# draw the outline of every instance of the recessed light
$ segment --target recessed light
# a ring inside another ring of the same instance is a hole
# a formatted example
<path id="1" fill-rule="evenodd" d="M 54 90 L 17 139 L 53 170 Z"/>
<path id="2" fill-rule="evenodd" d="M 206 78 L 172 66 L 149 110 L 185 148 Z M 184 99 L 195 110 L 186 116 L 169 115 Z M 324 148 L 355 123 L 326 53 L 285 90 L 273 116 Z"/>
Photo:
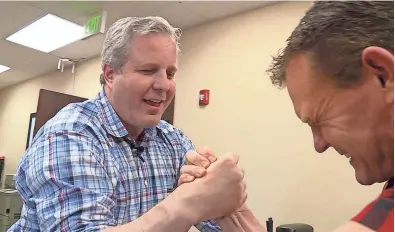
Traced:
<path id="1" fill-rule="evenodd" d="M 9 67 L 2 65 L 0 65 L 0 73 L 4 72 L 10 69 Z"/>
<path id="2" fill-rule="evenodd" d="M 28 47 L 47 53 L 57 49 L 82 38 L 84 33 L 83 27 L 74 23 L 61 18 L 51 14 L 48 14 L 43 17 L 37 20 L 26 26 L 10 36 L 6 38 L 6 40 Z"/>

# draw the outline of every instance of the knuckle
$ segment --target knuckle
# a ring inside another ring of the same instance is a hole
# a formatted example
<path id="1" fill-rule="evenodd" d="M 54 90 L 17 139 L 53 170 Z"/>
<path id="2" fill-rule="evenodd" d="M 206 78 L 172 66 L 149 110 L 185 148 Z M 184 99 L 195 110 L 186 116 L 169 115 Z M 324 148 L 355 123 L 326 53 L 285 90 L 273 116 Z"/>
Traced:
<path id="1" fill-rule="evenodd" d="M 188 182 L 190 178 L 191 177 L 187 174 L 183 174 L 181 177 L 181 179 L 183 182 L 184 183 Z"/>
<path id="2" fill-rule="evenodd" d="M 181 174 L 186 173 L 189 165 L 186 165 L 182 166 L 180 170 Z"/>
<path id="3" fill-rule="evenodd" d="M 235 170 L 236 176 L 239 181 L 243 181 L 244 177 L 243 173 L 241 172 L 239 171 L 241 170 Z"/>
<path id="4" fill-rule="evenodd" d="M 187 151 L 186 158 L 187 160 L 191 162 L 195 160 L 195 159 L 199 157 L 198 153 L 194 151 L 189 151 L 188 153 Z"/>
<path id="5" fill-rule="evenodd" d="M 234 164 L 235 163 L 233 158 L 231 157 L 233 156 L 228 156 L 230 155 L 226 156 L 223 158 L 223 162 L 226 164 Z"/>
<path id="6" fill-rule="evenodd" d="M 234 159 L 238 159 L 239 157 L 240 156 L 236 153 L 232 152 L 231 154 L 230 152 L 230 156 Z"/>
<path id="7" fill-rule="evenodd" d="M 197 166 L 194 166 L 191 170 L 191 174 L 193 174 L 195 176 L 201 175 L 200 174 L 202 170 L 202 168 Z"/>
<path id="8" fill-rule="evenodd" d="M 204 146 L 201 150 L 200 148 L 200 152 L 199 152 L 202 156 L 207 157 L 211 155 L 211 150 L 209 148 L 205 147 Z"/>
<path id="9" fill-rule="evenodd" d="M 185 179 L 184 175 L 181 175 L 178 181 L 178 185 L 181 185 L 185 183 L 184 179 Z"/>

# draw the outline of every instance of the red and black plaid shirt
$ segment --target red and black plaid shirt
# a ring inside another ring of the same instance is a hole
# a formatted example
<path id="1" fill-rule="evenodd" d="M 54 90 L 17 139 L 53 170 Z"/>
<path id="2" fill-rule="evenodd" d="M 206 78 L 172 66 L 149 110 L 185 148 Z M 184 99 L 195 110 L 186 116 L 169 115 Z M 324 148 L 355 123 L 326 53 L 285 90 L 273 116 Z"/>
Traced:
<path id="1" fill-rule="evenodd" d="M 359 214 L 355 216 L 352 220 L 361 224 L 375 231 L 380 232 L 385 232 L 394 231 L 394 188 L 393 177 L 386 184 L 382 192 L 379 197 L 364 208 Z"/>

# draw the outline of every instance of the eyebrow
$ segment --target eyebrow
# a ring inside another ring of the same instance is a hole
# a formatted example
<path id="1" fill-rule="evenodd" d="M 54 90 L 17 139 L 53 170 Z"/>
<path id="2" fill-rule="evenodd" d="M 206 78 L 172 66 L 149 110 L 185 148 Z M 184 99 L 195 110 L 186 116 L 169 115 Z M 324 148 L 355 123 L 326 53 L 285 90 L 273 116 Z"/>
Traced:
<path id="1" fill-rule="evenodd" d="M 140 64 L 139 67 L 144 67 L 142 68 L 151 67 L 158 67 L 158 64 L 154 63 L 142 63 L 144 64 Z M 167 67 L 167 69 L 171 69 L 170 70 L 175 72 L 179 70 L 178 69 L 176 66 L 172 65 L 171 65 Z"/>

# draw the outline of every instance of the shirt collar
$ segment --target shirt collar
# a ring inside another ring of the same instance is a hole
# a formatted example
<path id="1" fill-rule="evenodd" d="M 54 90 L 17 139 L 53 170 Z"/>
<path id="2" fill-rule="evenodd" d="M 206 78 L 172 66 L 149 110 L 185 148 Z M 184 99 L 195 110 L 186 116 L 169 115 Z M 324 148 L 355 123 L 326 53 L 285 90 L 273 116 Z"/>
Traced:
<path id="1" fill-rule="evenodd" d="M 393 177 L 389 179 L 385 185 L 385 189 L 394 188 L 394 178 Z"/>
<path id="2" fill-rule="evenodd" d="M 101 110 L 101 116 L 103 121 L 103 125 L 107 133 L 115 137 L 120 138 L 127 136 L 129 134 L 125 127 L 122 123 L 119 117 L 110 103 L 107 97 L 103 87 L 101 91 L 99 93 L 96 98 L 98 105 Z M 142 133 L 141 137 L 147 137 L 152 138 L 156 135 L 157 131 L 156 132 L 156 127 L 152 128 L 146 128 Z"/>

